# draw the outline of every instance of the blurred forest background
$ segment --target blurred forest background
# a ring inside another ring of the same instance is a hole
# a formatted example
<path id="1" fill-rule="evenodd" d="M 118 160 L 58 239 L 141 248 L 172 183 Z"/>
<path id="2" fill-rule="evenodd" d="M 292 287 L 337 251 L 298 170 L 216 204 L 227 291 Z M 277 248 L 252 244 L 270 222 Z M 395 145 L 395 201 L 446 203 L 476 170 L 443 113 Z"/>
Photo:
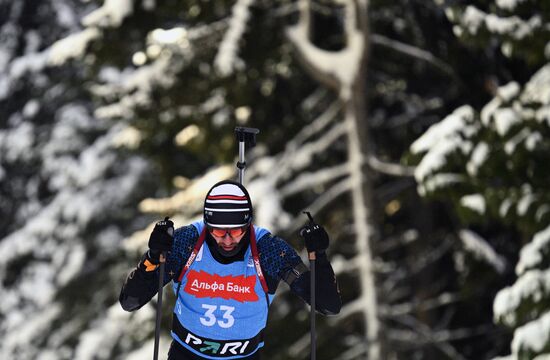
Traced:
<path id="1" fill-rule="evenodd" d="M 233 131 L 235 126 L 259 127 L 258 146 L 247 154 L 248 168 L 245 179 L 255 205 L 257 225 L 267 227 L 304 253 L 297 231 L 306 219 L 300 212 L 308 208 L 331 235 L 329 254 L 339 280 L 344 306 L 340 316 L 318 318 L 318 359 L 449 359 L 550 360 L 550 2 L 545 0 L 233 0 L 0 0 L 0 359 L 151 359 L 153 351 L 155 301 L 134 313 L 124 313 L 117 300 L 124 277 L 144 253 L 153 222 L 169 214 L 180 227 L 199 217 L 206 190 L 219 179 L 234 178 L 237 149 Z M 270 313 L 263 357 L 273 360 L 309 359 L 309 308 L 281 287 Z M 174 296 L 166 295 L 161 352 L 166 355 Z"/>

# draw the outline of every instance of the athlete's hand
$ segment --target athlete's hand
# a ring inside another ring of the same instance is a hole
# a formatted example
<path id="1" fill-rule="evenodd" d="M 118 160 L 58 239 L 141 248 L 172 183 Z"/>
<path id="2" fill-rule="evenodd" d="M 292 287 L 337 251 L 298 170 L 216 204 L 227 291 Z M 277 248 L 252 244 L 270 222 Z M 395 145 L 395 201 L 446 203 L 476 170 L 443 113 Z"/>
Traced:
<path id="1" fill-rule="evenodd" d="M 150 261 L 154 263 L 158 264 L 160 256 L 163 252 L 167 252 L 171 250 L 173 244 L 174 224 L 167 216 L 164 220 L 157 222 L 150 236 L 148 244 L 149 250 L 148 256 Z"/>
<path id="2" fill-rule="evenodd" d="M 300 231 L 300 235 L 304 238 L 307 251 L 310 253 L 314 252 L 318 253 L 322 253 L 328 248 L 329 244 L 329 237 L 327 233 L 323 227 L 315 223 L 309 214 L 310 220 L 308 224 L 303 227 Z"/>

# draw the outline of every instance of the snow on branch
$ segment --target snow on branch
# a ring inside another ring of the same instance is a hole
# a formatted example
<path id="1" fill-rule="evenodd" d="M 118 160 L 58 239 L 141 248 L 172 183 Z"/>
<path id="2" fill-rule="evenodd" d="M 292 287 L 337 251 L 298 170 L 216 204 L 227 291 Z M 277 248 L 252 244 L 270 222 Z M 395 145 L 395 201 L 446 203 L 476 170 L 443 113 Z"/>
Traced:
<path id="1" fill-rule="evenodd" d="M 84 55 L 89 43 L 100 36 L 100 32 L 95 28 L 89 28 L 71 35 L 56 42 L 50 47 L 48 61 L 52 66 L 60 66 L 72 59 L 76 59 L 80 58 Z"/>
<path id="2" fill-rule="evenodd" d="M 515 330 L 512 345 L 512 353 L 516 355 L 534 353 L 539 353 L 545 349 L 548 349 L 548 345 L 550 342 L 550 311 L 547 312 L 539 318 L 520 327 Z"/>
<path id="3" fill-rule="evenodd" d="M 229 27 L 225 34 L 221 43 L 214 61 L 214 66 L 221 76 L 230 76 L 236 68 L 238 59 L 237 54 L 239 45 L 239 41 L 242 37 L 245 30 L 247 22 L 250 16 L 249 8 L 253 2 L 253 0 L 239 0 L 233 5 L 232 14 L 229 23 Z"/>
<path id="4" fill-rule="evenodd" d="M 477 234 L 470 230 L 462 229 L 458 234 L 465 250 L 473 255 L 477 259 L 485 262 L 493 267 L 499 274 L 504 274 L 506 267 L 506 259 L 502 256 L 496 253 L 495 251 L 487 241 Z"/>
<path id="5" fill-rule="evenodd" d="M 445 73 L 450 75 L 454 75 L 453 69 L 446 63 L 429 52 L 427 51 L 393 39 L 391 39 L 379 34 L 372 34 L 370 38 L 374 44 L 378 44 L 384 46 L 411 57 L 416 58 L 423 61 L 433 65 L 440 70 Z"/>
<path id="6" fill-rule="evenodd" d="M 95 26 L 96 27 L 119 27 L 125 18 L 133 13 L 134 0 L 105 0 L 103 6 L 92 12 L 83 18 L 82 22 L 84 26 L 89 27 Z"/>
<path id="7" fill-rule="evenodd" d="M 369 154 L 366 160 L 367 164 L 373 169 L 383 174 L 395 176 L 405 176 L 407 177 L 414 176 L 415 167 L 406 166 L 398 164 L 390 163 L 381 161 L 380 159 L 373 155 Z"/>
<path id="8" fill-rule="evenodd" d="M 520 258 L 515 270 L 518 276 L 524 274 L 527 270 L 535 268 L 542 264 L 544 257 L 550 256 L 550 225 L 547 228 L 535 234 L 533 240 L 522 248 L 520 252 Z"/>
<path id="9" fill-rule="evenodd" d="M 493 305 L 494 316 L 495 320 L 509 326 L 515 326 L 519 323 L 525 320 L 524 316 L 531 318 L 537 314 L 537 308 L 542 308 L 546 302 L 550 299 L 550 270 L 543 271 L 537 270 L 529 270 L 522 275 L 512 286 L 507 287 L 500 291 L 495 298 Z M 530 311 L 527 315 L 520 310 L 525 307 L 529 307 Z"/>

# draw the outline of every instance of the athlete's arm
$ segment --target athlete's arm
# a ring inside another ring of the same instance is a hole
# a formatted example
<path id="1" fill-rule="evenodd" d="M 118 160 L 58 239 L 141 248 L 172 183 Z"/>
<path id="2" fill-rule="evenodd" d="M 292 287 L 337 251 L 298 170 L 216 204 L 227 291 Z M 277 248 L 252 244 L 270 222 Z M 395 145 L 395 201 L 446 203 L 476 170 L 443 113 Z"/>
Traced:
<path id="1" fill-rule="evenodd" d="M 294 249 L 282 239 L 275 236 L 267 235 L 258 242 L 258 246 L 260 255 L 260 262 L 265 273 L 270 293 L 274 294 L 280 280 L 282 280 L 290 286 L 291 291 L 297 295 L 309 304 L 310 298 L 310 271 L 304 264 Z M 341 303 L 339 292 L 333 270 L 324 251 L 317 254 L 316 268 L 316 310 L 321 313 L 326 315 L 331 314 L 336 314 L 340 311 Z"/>
<path id="2" fill-rule="evenodd" d="M 125 281 L 120 292 L 119 301 L 123 309 L 127 311 L 133 311 L 139 309 L 148 302 L 158 292 L 159 272 L 159 268 L 158 264 L 153 264 L 150 259 L 149 252 L 146 252 L 136 267 L 130 272 Z M 165 285 L 179 276 L 183 261 L 187 259 L 195 242 L 198 237 L 198 232 L 194 226 L 190 225 L 175 230 L 172 250 L 168 252 L 166 262 L 164 278 Z"/>
<path id="3" fill-rule="evenodd" d="M 317 257 L 315 263 L 315 296 L 316 310 L 325 315 L 331 315 L 338 314 L 342 305 L 338 287 L 334 272 L 327 257 L 326 253 L 317 253 Z M 307 271 L 301 272 L 290 285 L 291 290 L 309 304 L 310 302 L 310 287 L 311 281 L 309 268 Z"/>

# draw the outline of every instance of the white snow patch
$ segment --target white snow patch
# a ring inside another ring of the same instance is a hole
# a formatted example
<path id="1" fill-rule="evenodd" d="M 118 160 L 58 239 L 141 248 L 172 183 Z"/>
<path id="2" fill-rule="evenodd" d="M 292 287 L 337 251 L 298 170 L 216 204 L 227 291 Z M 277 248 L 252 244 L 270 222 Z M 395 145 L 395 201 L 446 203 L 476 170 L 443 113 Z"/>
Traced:
<path id="1" fill-rule="evenodd" d="M 521 249 L 519 261 L 515 269 L 517 275 L 520 276 L 528 270 L 534 268 L 540 264 L 543 259 L 543 255 L 548 256 L 550 252 L 550 225 L 547 228 L 535 234 L 532 241 L 526 245 Z"/>
<path id="2" fill-rule="evenodd" d="M 522 130 L 513 137 L 506 142 L 504 146 L 504 149 L 507 155 L 512 155 L 516 150 L 517 146 L 528 139 L 531 133 L 531 130 L 527 128 L 523 128 Z"/>
<path id="3" fill-rule="evenodd" d="M 458 233 L 465 250 L 472 254 L 477 260 L 483 261 L 490 265 L 500 274 L 504 273 L 506 266 L 506 261 L 504 257 L 497 254 L 487 241 L 477 234 L 469 230 L 462 230 Z"/>
<path id="4" fill-rule="evenodd" d="M 445 142 L 444 138 L 448 137 L 457 133 L 474 120 L 474 111 L 472 107 L 466 105 L 458 108 L 440 122 L 433 125 L 418 139 L 410 147 L 412 152 L 418 154 L 428 151 L 440 142 Z"/>
<path id="5" fill-rule="evenodd" d="M 97 9 L 83 18 L 82 22 L 84 26 L 91 27 L 91 26 L 104 27 L 119 27 L 127 16 L 131 15 L 133 11 L 134 1 L 132 0 L 105 0 L 103 6 Z"/>
<path id="6" fill-rule="evenodd" d="M 520 216 L 525 216 L 530 207 L 535 201 L 537 198 L 537 196 L 533 194 L 529 193 L 524 195 L 523 195 L 521 199 L 518 201 L 517 206 L 517 214 Z"/>
<path id="7" fill-rule="evenodd" d="M 510 129 L 515 125 L 521 122 L 521 119 L 517 112 L 510 108 L 503 108 L 495 111 L 493 115 L 495 123 L 496 130 L 499 135 L 503 137 L 507 135 Z"/>
<path id="8" fill-rule="evenodd" d="M 550 311 L 541 316 L 541 317 L 518 328 L 514 332 L 514 337 L 512 343 L 512 353 L 519 354 L 521 350 L 529 350 L 536 353 L 542 351 L 545 346 L 550 343 Z"/>
<path id="9" fill-rule="evenodd" d="M 477 176 L 479 170 L 485 163 L 489 155 L 489 145 L 485 142 L 479 142 L 475 147 L 466 166 L 467 171 L 469 175 L 473 177 Z"/>
<path id="10" fill-rule="evenodd" d="M 539 105 L 550 105 L 550 64 L 547 64 L 537 71 L 525 86 L 524 90 L 521 96 L 522 102 L 527 104 L 532 103 Z"/>
<path id="11" fill-rule="evenodd" d="M 472 34 L 477 34 L 478 30 L 482 25 L 487 14 L 473 6 L 469 5 L 464 12 L 462 16 L 461 22 L 464 27 L 466 27 L 467 31 Z"/>
<path id="12" fill-rule="evenodd" d="M 537 145 L 541 143 L 543 141 L 543 137 L 538 131 L 530 134 L 529 135 L 525 141 L 525 148 L 530 151 L 534 151 L 536 149 Z"/>
<path id="13" fill-rule="evenodd" d="M 89 43 L 100 36 L 99 31 L 95 28 L 89 28 L 71 35 L 56 42 L 50 47 L 48 61 L 51 65 L 58 66 L 65 64 L 68 60 L 81 58 L 84 54 Z"/>
<path id="14" fill-rule="evenodd" d="M 485 198 L 480 194 L 469 194 L 471 195 L 467 195 L 463 196 L 460 200 L 460 203 L 463 207 L 471 209 L 471 210 L 476 212 L 481 215 L 484 215 L 486 210 L 486 205 Z"/>
<path id="15" fill-rule="evenodd" d="M 513 205 L 513 200 L 509 198 L 505 198 L 507 199 L 503 200 L 499 208 L 499 216 L 503 218 L 505 218 L 509 211 Z"/>
<path id="16" fill-rule="evenodd" d="M 496 0 L 496 3 L 499 8 L 507 10 L 514 10 L 518 4 L 525 2 L 527 0 Z"/>
<path id="17" fill-rule="evenodd" d="M 57 276 L 58 287 L 63 287 L 77 275 L 80 271 L 85 261 L 86 257 L 86 251 L 83 245 L 77 243 L 71 248 L 67 257 Z"/>
<path id="18" fill-rule="evenodd" d="M 493 303 L 493 311 L 495 320 L 499 320 L 509 326 L 514 326 L 518 320 L 516 317 L 516 311 L 525 299 L 531 299 L 535 302 L 539 302 L 550 294 L 550 270 L 542 271 L 535 269 L 526 271 L 512 286 L 505 288 L 498 292 Z"/>
<path id="19" fill-rule="evenodd" d="M 27 118 L 31 118 L 35 116 L 38 112 L 40 108 L 40 104 L 38 100 L 34 99 L 32 99 L 26 103 L 23 109 L 23 116 Z"/>
<path id="20" fill-rule="evenodd" d="M 214 65 L 217 71 L 224 77 L 233 73 L 236 63 L 239 44 L 239 40 L 241 39 L 246 28 L 247 22 L 250 16 L 249 8 L 252 4 L 254 0 L 239 0 L 232 6 L 232 15 L 229 23 L 229 27 L 224 36 L 214 61 Z"/>

